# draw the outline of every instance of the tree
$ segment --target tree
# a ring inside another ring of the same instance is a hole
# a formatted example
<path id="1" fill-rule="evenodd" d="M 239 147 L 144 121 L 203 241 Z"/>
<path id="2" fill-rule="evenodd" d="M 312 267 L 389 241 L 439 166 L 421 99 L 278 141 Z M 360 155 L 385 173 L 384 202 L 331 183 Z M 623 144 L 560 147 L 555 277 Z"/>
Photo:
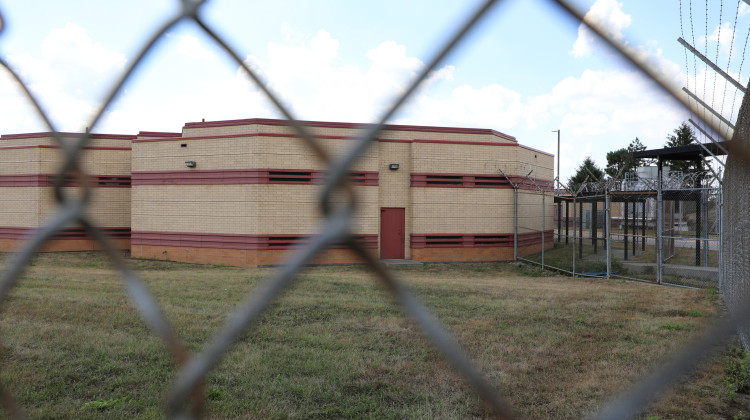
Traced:
<path id="1" fill-rule="evenodd" d="M 667 142 L 665 143 L 665 147 L 670 148 L 675 147 L 679 147 L 697 143 L 697 139 L 692 128 L 687 123 L 683 122 L 679 127 L 673 130 L 673 134 L 667 136 Z M 689 161 L 670 160 L 672 161 L 665 161 L 670 167 L 672 171 L 695 172 L 697 169 L 695 162 Z"/>
<path id="2" fill-rule="evenodd" d="M 580 187 L 587 177 L 589 178 L 587 182 L 594 182 L 603 179 L 605 175 L 604 171 L 597 166 L 591 158 L 587 156 L 577 169 L 575 174 L 568 180 L 568 189 L 575 193 Z M 590 172 L 597 178 L 593 180 L 589 172 Z"/>
<path id="3" fill-rule="evenodd" d="M 610 177 L 614 178 L 619 173 L 621 168 L 623 167 L 621 177 L 625 173 L 634 171 L 636 167 L 649 165 L 651 162 L 647 159 L 639 159 L 633 158 L 633 153 L 636 152 L 646 150 L 646 146 L 642 144 L 640 140 L 636 137 L 627 148 L 623 148 L 607 153 L 606 157 L 607 161 L 607 165 L 605 171 Z"/>

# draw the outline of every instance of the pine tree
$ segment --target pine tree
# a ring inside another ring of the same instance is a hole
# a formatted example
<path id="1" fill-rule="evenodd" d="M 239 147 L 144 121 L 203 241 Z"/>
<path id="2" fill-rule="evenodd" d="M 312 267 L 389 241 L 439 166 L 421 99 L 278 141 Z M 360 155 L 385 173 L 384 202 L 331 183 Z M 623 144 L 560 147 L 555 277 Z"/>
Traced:
<path id="1" fill-rule="evenodd" d="M 622 177 L 625 173 L 634 171 L 636 167 L 643 166 L 648 166 L 652 162 L 648 159 L 639 159 L 633 158 L 633 153 L 636 152 L 646 150 L 646 146 L 642 144 L 640 140 L 636 137 L 627 148 L 623 148 L 607 153 L 607 165 L 604 171 L 611 177 L 616 177 L 622 167 Z"/>
<path id="2" fill-rule="evenodd" d="M 679 127 L 673 130 L 673 134 L 667 136 L 667 141 L 664 146 L 668 148 L 685 146 L 692 144 L 697 144 L 697 139 L 691 127 L 687 123 L 683 122 Z M 670 166 L 671 171 L 680 171 L 684 173 L 696 171 L 696 167 L 695 162 L 689 161 L 670 160 L 665 163 Z"/>
<path id="3" fill-rule="evenodd" d="M 589 178 L 587 182 L 594 182 L 598 180 L 603 180 L 605 175 L 604 171 L 597 166 L 591 158 L 587 156 L 577 169 L 575 174 L 568 180 L 568 188 L 572 192 L 576 192 L 587 177 Z M 598 179 L 592 179 L 589 173 L 590 172 Z"/>

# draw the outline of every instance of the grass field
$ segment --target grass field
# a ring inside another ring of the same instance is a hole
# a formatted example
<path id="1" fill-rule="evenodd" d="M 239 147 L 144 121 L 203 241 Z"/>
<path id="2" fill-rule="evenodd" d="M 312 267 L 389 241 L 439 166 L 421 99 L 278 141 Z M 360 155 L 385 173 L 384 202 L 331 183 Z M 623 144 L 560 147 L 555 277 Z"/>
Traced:
<path id="1" fill-rule="evenodd" d="M 496 387 L 509 398 L 521 418 L 579 418 L 597 409 L 611 395 L 625 388 L 706 326 L 718 312 L 717 297 L 713 292 L 617 281 L 548 276 L 524 265 L 498 264 L 436 264 L 397 271 L 422 301 L 440 318 Z M 242 338 L 207 379 L 207 418 L 482 418 L 490 414 L 474 394 L 436 352 L 363 267 L 319 267 L 305 271 L 295 285 Z M 161 418 L 165 393 L 177 369 L 159 340 L 153 338 L 125 296 L 118 279 L 101 255 L 92 253 L 40 254 L 3 306 L 0 319 L 0 379 L 31 418 Z M 197 351 L 223 321 L 227 313 L 271 271 L 132 260 L 190 350 Z M 661 418 L 730 418 L 738 413 L 737 399 L 725 383 L 730 357 L 726 351 L 643 415 Z"/>

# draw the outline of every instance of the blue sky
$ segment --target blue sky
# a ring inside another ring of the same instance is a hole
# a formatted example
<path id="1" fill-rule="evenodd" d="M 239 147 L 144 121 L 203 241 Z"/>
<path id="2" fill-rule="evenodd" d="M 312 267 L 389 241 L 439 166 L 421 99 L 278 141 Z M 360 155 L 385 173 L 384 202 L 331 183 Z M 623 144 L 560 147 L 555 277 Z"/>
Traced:
<path id="1" fill-rule="evenodd" d="M 505 0 L 493 9 L 453 54 L 438 67 L 424 87 L 391 122 L 400 123 L 492 128 L 514 136 L 523 144 L 556 154 L 558 136 L 550 131 L 562 129 L 561 178 L 566 180 L 586 155 L 604 167 L 606 151 L 626 147 L 636 136 L 650 148 L 662 147 L 669 132 L 692 115 L 680 108 L 609 50 L 594 40 L 546 0 Z M 335 0 L 254 2 L 213 0 L 204 6 L 204 17 L 262 75 L 301 119 L 371 122 L 418 71 L 463 18 L 481 2 L 475 0 L 457 1 L 424 0 L 367 2 Z M 19 71 L 45 106 L 60 130 L 83 130 L 107 90 L 153 30 L 177 9 L 179 0 L 131 0 L 127 2 L 0 0 L 6 27 L 0 38 L 0 55 Z M 192 24 L 182 24 L 170 31 L 130 80 L 95 131 L 134 134 L 140 131 L 179 131 L 189 121 L 279 116 L 258 91 L 218 48 Z M 750 61 L 738 75 L 750 22 L 750 8 L 740 1 L 657 1 L 575 0 L 594 22 L 607 23 L 613 37 L 628 45 L 679 87 L 687 85 L 730 119 L 735 118 L 741 98 L 732 87 L 724 91 L 724 81 L 693 60 L 676 41 L 683 30 L 686 39 L 747 85 Z M 0 73 L 0 134 L 46 130 L 6 75 Z"/>

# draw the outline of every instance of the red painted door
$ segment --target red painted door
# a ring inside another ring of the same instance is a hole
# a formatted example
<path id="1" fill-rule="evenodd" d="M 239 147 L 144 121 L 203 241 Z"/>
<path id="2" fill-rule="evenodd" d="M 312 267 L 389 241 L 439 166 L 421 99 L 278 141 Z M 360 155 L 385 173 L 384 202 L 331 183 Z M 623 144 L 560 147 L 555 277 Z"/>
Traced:
<path id="1" fill-rule="evenodd" d="M 380 231 L 381 251 L 381 259 L 405 259 L 405 208 L 381 208 L 381 227 Z"/>

